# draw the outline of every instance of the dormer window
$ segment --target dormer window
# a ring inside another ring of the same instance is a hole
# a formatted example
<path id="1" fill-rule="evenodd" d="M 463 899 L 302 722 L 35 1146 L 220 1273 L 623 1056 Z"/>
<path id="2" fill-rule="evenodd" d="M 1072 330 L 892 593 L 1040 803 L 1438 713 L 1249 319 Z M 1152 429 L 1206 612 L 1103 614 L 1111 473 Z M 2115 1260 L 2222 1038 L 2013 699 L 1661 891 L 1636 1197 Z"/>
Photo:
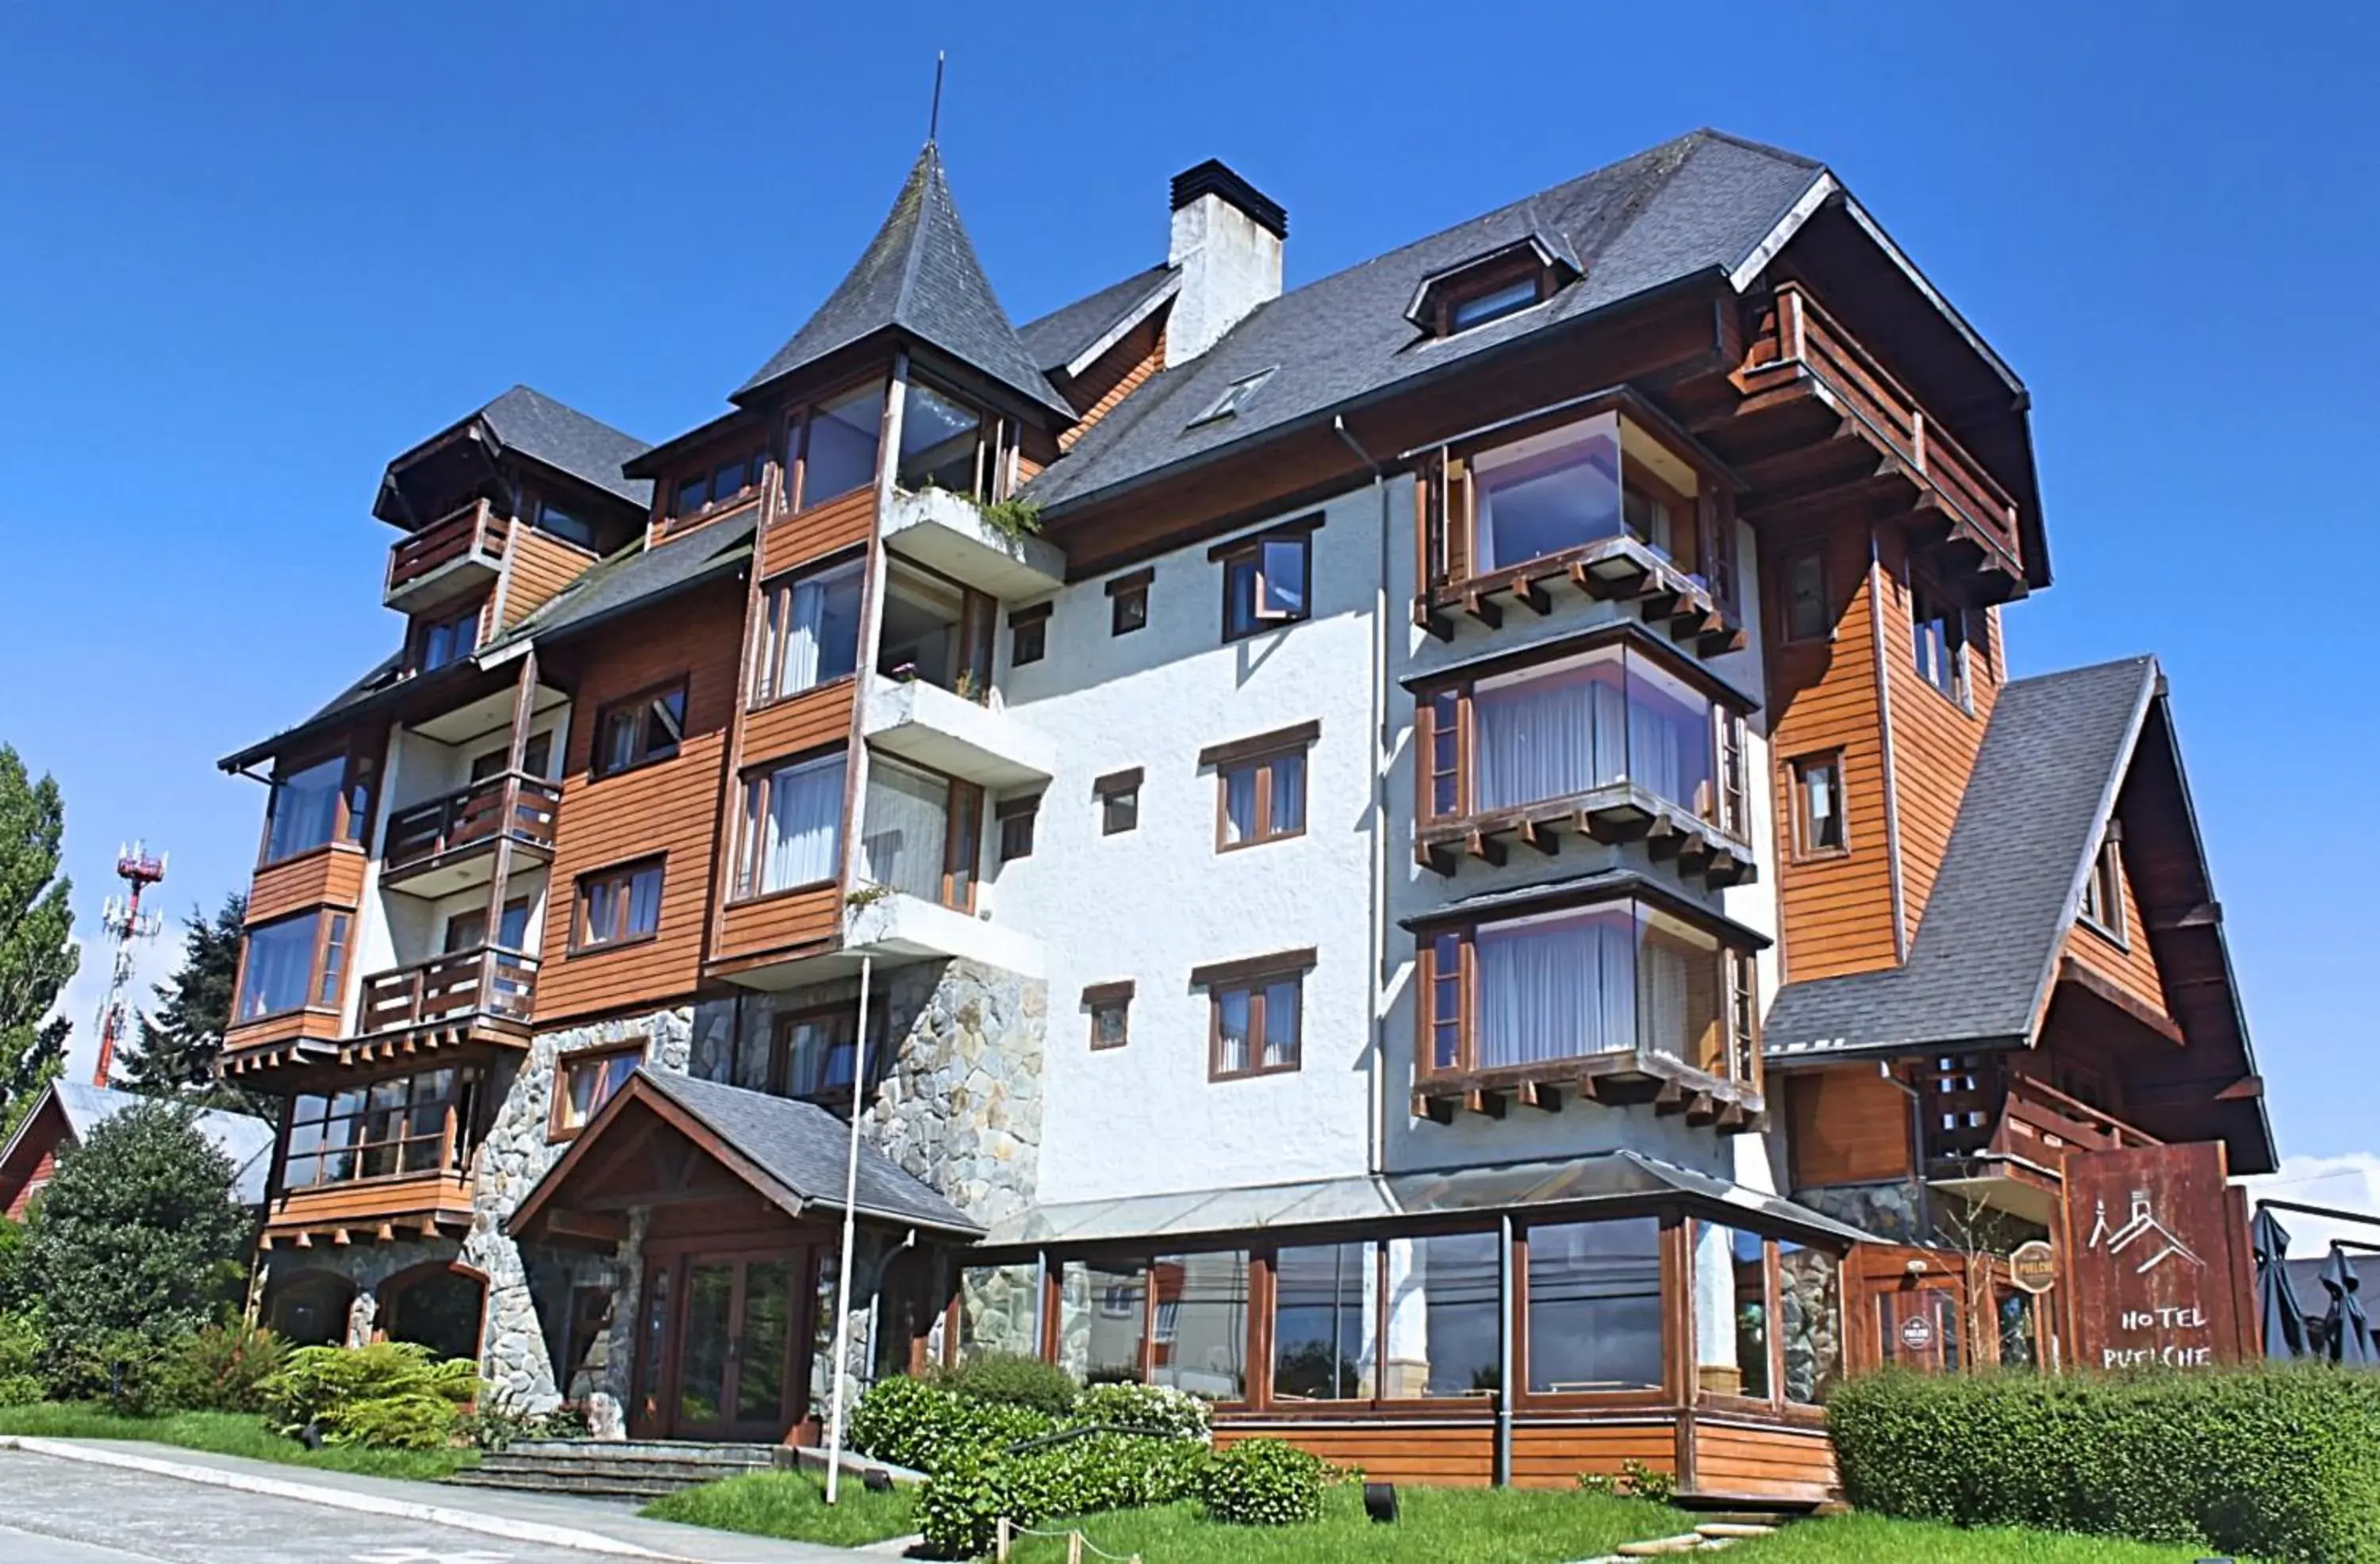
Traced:
<path id="1" fill-rule="evenodd" d="M 1224 418 L 1233 417 L 1240 413 L 1277 371 L 1280 366 L 1271 366 L 1255 373 L 1232 382 L 1219 397 L 1187 427 L 1195 428 Z"/>
<path id="2" fill-rule="evenodd" d="M 1540 300 L 1539 286 L 1536 277 L 1524 277 L 1465 297 L 1451 299 L 1447 317 L 1450 333 L 1463 332 L 1527 308 Z"/>
<path id="3" fill-rule="evenodd" d="M 1571 273 L 1540 241 L 1532 238 L 1425 278 L 1417 289 L 1406 315 L 1426 333 L 1438 337 L 1452 336 L 1519 312 L 1552 297 Z"/>
<path id="4" fill-rule="evenodd" d="M 756 490 L 765 476 L 766 451 L 753 450 L 681 478 L 675 487 L 670 514 L 674 520 L 684 520 L 742 500 Z"/>

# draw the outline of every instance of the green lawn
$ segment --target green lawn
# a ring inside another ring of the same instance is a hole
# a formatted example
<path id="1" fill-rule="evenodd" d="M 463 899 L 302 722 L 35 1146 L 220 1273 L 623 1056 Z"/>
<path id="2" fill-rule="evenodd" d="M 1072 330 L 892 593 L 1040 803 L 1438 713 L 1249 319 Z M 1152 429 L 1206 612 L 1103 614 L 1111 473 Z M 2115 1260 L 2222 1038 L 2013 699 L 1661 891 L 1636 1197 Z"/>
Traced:
<path id="1" fill-rule="evenodd" d="M 478 1460 L 476 1450 L 414 1451 L 329 1446 L 316 1451 L 275 1433 L 260 1416 L 192 1411 L 152 1417 L 120 1416 L 89 1404 L 42 1403 L 0 1408 L 0 1436 L 101 1438 L 147 1441 L 195 1450 L 361 1474 L 433 1481 Z"/>
<path id="2" fill-rule="evenodd" d="M 880 1494 L 868 1491 L 855 1477 L 839 1484 L 838 1504 L 831 1509 L 824 1504 L 822 1477 L 805 1472 L 750 1473 L 687 1489 L 655 1501 L 640 1512 L 649 1518 L 760 1535 L 838 1546 L 857 1546 L 915 1533 L 913 1493 L 905 1488 Z"/>
<path id="3" fill-rule="evenodd" d="M 1679 1513 L 1646 1501 L 1575 1492 L 1399 1488 L 1401 1519 L 1394 1526 L 1376 1524 L 1364 1516 L 1359 1487 L 1342 1484 L 1328 1492 L 1324 1520 L 1312 1525 L 1274 1528 L 1227 1526 L 1206 1521 L 1195 1503 L 1097 1515 L 1074 1522 L 1098 1547 L 1113 1554 L 1139 1553 L 1148 1564 L 1555 1564 L 1606 1553 L 1621 1543 L 1672 1534 L 1685 1528 Z M 1063 1541 L 1035 1538 L 1014 1551 L 1019 1564 L 1048 1564 L 1066 1558 Z"/>
<path id="4" fill-rule="evenodd" d="M 2113 1539 L 2017 1530 L 1966 1530 L 1924 1522 L 1890 1520 L 1872 1515 L 1854 1515 L 1797 1522 L 1772 1537 L 1741 1545 L 1726 1556 L 1732 1564 L 1904 1564 L 1922 1559 L 1928 1564 L 2185 1564 L 2208 1557 L 2208 1549 L 2149 1545 Z"/>

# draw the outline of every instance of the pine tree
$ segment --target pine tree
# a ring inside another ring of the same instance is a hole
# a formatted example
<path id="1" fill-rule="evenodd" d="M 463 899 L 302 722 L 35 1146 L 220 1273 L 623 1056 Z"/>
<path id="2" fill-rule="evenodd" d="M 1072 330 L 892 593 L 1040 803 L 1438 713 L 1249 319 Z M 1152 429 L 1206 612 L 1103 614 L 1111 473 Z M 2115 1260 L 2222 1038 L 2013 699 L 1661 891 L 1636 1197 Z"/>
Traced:
<path id="1" fill-rule="evenodd" d="M 0 1136 L 11 1130 L 43 1085 L 62 1071 L 70 1022 L 52 1014 L 61 991 L 78 969 L 80 952 L 72 938 L 71 881 L 58 872 L 63 825 L 63 801 L 55 779 L 46 775 L 35 783 L 13 746 L 0 744 Z"/>
<path id="2" fill-rule="evenodd" d="M 242 1107 L 238 1096 L 217 1082 L 214 1073 L 232 1010 L 246 906 L 245 895 L 230 893 L 212 921 L 195 904 L 184 924 L 186 933 L 181 965 L 173 976 L 155 986 L 158 1009 L 140 1014 L 138 1045 L 123 1065 L 123 1085 L 149 1096 L 180 1097 L 214 1105 Z"/>

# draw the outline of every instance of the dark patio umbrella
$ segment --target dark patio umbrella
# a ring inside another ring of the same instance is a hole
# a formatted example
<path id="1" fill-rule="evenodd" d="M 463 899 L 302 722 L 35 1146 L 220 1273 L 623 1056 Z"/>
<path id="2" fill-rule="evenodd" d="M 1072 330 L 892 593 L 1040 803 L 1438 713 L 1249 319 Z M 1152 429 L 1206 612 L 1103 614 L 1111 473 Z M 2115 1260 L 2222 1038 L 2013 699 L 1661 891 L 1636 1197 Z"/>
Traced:
<path id="1" fill-rule="evenodd" d="M 2321 1271 L 2321 1281 L 2331 1297 L 2327 1327 L 2332 1362 L 2346 1365 L 2371 1366 L 2380 1362 L 2380 1353 L 2375 1353 L 2369 1324 L 2357 1294 L 2361 1282 L 2345 1251 L 2334 1246 Z"/>
<path id="2" fill-rule="evenodd" d="M 2260 1209 L 2252 1226 L 2251 1238 L 2257 1273 L 2257 1288 L 2265 1354 L 2271 1359 L 2292 1359 L 2305 1356 L 2309 1349 L 2306 1322 L 2289 1273 L 2289 1236 L 2269 1210 Z"/>

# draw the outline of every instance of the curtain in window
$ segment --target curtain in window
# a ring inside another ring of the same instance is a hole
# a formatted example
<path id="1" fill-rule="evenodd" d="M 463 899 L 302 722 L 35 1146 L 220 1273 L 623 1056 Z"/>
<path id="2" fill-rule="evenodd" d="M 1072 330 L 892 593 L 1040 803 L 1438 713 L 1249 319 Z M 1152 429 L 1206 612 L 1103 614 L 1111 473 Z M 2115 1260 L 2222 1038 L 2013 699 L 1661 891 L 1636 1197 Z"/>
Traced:
<path id="1" fill-rule="evenodd" d="M 790 768 L 774 773 L 770 782 L 768 815 L 761 826 L 761 893 L 834 879 L 836 875 L 845 761 L 839 757 L 832 760 Z"/>
<path id="2" fill-rule="evenodd" d="M 307 1002 L 315 951 L 319 914 L 263 926 L 249 932 L 238 1019 L 249 1019 L 298 1008 Z"/>
<path id="3" fill-rule="evenodd" d="M 1482 1068 L 1531 1063 L 1632 1048 L 1636 1045 L 1634 940 L 1632 915 L 1625 907 L 1480 929 L 1476 943 L 1479 1002 L 1478 1063 Z"/>
<path id="4" fill-rule="evenodd" d="M 280 781 L 273 789 L 267 850 L 268 861 L 278 861 L 331 842 L 335 832 L 346 760 L 341 757 L 316 764 Z"/>
<path id="5" fill-rule="evenodd" d="M 1484 811 L 1563 797 L 1621 782 L 1628 775 L 1629 715 L 1622 688 L 1582 671 L 1560 674 L 1536 683 L 1481 689 L 1474 698 L 1477 807 Z M 1619 674 L 1617 662 L 1607 665 L 1607 678 Z"/>
<path id="6" fill-rule="evenodd" d="M 930 902 L 940 902 L 947 824 L 948 784 L 941 779 L 880 759 L 869 770 L 862 850 L 868 878 L 872 881 Z"/>
<path id="7" fill-rule="evenodd" d="M 765 686 L 774 696 L 790 695 L 851 673 L 856 666 L 861 573 L 857 563 L 799 582 L 774 599 L 773 606 L 785 622 L 773 627 L 774 667 L 769 670 Z"/>
<path id="8" fill-rule="evenodd" d="M 1643 1031 L 1638 1045 L 1645 1049 L 1683 1057 L 1688 1055 L 1691 1029 L 1689 961 L 1699 952 L 1686 952 L 1648 932 L 1642 941 L 1638 955 L 1638 1004 Z"/>
<path id="9" fill-rule="evenodd" d="M 1247 765 L 1223 771 L 1223 781 L 1227 842 L 1244 842 L 1255 835 L 1257 829 L 1257 809 L 1258 766 Z"/>

